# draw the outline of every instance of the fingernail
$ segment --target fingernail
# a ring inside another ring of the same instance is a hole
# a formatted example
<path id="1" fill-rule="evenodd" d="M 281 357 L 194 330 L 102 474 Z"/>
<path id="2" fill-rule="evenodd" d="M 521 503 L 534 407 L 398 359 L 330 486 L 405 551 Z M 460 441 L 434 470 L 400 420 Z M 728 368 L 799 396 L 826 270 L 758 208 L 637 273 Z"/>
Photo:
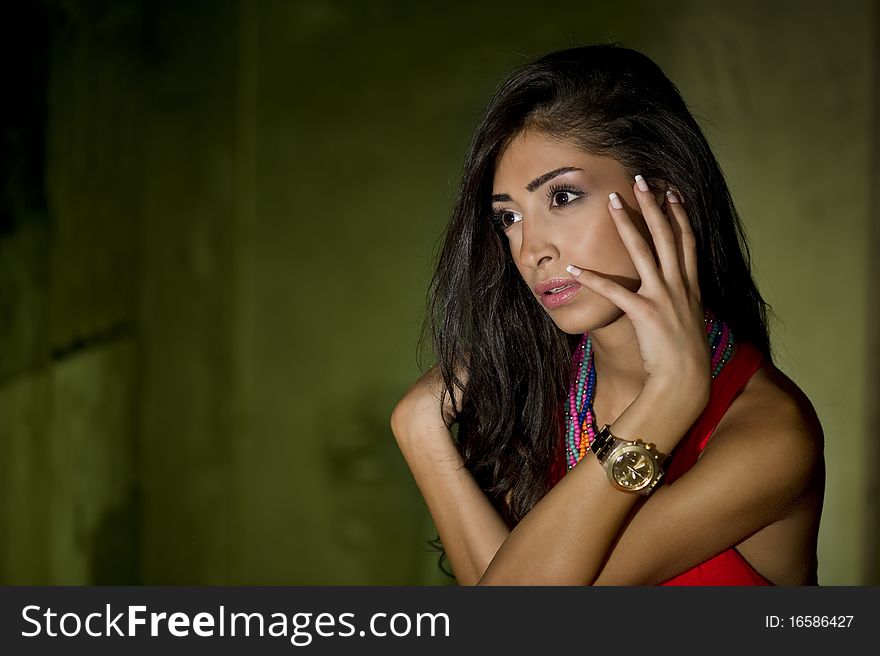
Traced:
<path id="1" fill-rule="evenodd" d="M 643 176 L 639 175 L 635 175 L 635 180 L 639 189 L 644 192 L 649 191 L 649 187 Z"/>
<path id="2" fill-rule="evenodd" d="M 582 272 L 582 269 L 574 265 L 569 265 L 566 267 L 566 271 L 575 276 L 579 276 Z"/>
<path id="3" fill-rule="evenodd" d="M 680 201 L 678 197 L 674 191 L 670 189 L 666 190 L 666 195 L 669 201 L 673 203 L 680 203 Z"/>
<path id="4" fill-rule="evenodd" d="M 613 208 L 618 209 L 623 209 L 622 203 L 617 193 L 613 192 L 609 196 L 610 201 Z"/>

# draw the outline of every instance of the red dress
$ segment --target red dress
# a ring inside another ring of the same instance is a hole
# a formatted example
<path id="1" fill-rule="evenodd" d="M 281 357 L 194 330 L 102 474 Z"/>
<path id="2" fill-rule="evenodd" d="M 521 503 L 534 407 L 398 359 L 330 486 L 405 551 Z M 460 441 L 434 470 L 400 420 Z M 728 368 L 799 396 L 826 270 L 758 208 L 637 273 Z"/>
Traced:
<path id="1" fill-rule="evenodd" d="M 689 432 L 678 445 L 672 458 L 667 464 L 663 484 L 670 484 L 695 464 L 700 453 L 706 445 L 715 428 L 733 400 L 763 363 L 763 355 L 749 343 L 737 343 L 734 355 L 717 377 L 713 379 L 709 403 Z M 755 570 L 735 548 L 731 547 L 706 561 L 660 584 L 666 586 L 765 586 L 774 585 Z M 563 450 L 562 457 L 557 459 L 551 471 L 551 481 L 554 485 L 567 471 Z"/>

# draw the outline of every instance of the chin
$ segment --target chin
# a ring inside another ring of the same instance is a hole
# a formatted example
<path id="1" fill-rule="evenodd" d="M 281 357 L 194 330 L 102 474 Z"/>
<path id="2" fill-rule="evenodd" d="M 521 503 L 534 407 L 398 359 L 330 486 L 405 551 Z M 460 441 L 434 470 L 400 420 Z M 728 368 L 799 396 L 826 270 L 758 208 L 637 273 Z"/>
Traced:
<path id="1" fill-rule="evenodd" d="M 578 335 L 600 329 L 613 323 L 624 314 L 621 310 L 609 302 L 607 307 L 598 307 L 593 304 L 583 309 L 574 304 L 556 309 L 548 312 L 551 318 L 560 330 L 571 335 Z"/>

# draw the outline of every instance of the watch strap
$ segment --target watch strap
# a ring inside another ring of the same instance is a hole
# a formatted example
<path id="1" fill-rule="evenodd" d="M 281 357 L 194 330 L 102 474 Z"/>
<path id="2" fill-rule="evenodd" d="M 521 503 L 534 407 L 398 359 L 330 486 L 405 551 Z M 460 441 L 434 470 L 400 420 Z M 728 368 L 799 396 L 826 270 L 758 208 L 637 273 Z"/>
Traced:
<path id="1" fill-rule="evenodd" d="M 616 439 L 612 434 L 610 430 L 610 425 L 605 424 L 596 436 L 590 447 L 600 463 L 604 462 L 605 457 L 610 453 Z"/>

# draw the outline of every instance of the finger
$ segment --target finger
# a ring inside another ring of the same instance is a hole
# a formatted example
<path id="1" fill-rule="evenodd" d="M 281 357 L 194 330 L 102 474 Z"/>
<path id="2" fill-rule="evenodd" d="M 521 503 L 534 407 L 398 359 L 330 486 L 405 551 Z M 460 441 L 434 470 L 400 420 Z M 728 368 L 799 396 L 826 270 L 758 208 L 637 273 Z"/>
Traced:
<path id="1" fill-rule="evenodd" d="M 677 194 L 672 190 L 667 190 L 666 194 L 668 202 L 667 208 L 673 218 L 673 223 L 676 227 L 676 234 L 678 246 L 687 288 L 693 292 L 698 299 L 700 298 L 700 291 L 697 256 L 697 243 L 686 212 Z"/>
<path id="2" fill-rule="evenodd" d="M 566 269 L 581 284 L 612 302 L 625 313 L 631 316 L 637 315 L 642 301 L 639 295 L 627 289 L 618 283 L 589 269 L 582 269 L 574 265 L 569 265 Z"/>
<path id="3" fill-rule="evenodd" d="M 630 256 L 643 284 L 659 284 L 660 278 L 653 252 L 642 234 L 636 227 L 623 203 L 619 194 L 612 192 L 609 196 L 609 211 L 621 238 Z"/>
<path id="4" fill-rule="evenodd" d="M 665 281 L 670 285 L 680 289 L 684 288 L 681 260 L 676 245 L 676 241 L 670 220 L 659 206 L 654 194 L 650 189 L 646 181 L 641 175 L 636 175 L 635 179 L 634 192 L 642 213 L 651 235 L 658 257 L 661 273 Z"/>
<path id="5" fill-rule="evenodd" d="M 686 269 L 686 249 L 684 242 L 686 238 L 682 231 L 682 224 L 675 214 L 671 206 L 673 201 L 669 201 L 663 204 L 664 210 L 670 218 L 670 223 L 673 231 L 678 259 L 681 264 L 683 278 L 686 285 L 688 285 L 688 277 Z"/>

